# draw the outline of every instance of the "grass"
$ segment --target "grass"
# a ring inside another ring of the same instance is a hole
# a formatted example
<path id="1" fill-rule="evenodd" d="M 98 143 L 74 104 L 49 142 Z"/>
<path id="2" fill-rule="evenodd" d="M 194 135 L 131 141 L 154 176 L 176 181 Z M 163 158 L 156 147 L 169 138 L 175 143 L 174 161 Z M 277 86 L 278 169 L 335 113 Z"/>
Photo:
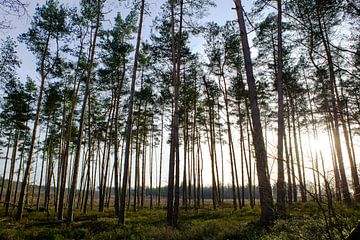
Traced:
<path id="1" fill-rule="evenodd" d="M 56 221 L 55 215 L 49 216 L 45 213 L 37 212 L 27 213 L 21 222 L 14 221 L 12 217 L 4 217 L 3 212 L 0 213 L 0 239 L 12 240 L 33 239 L 55 240 L 68 239 L 103 239 L 110 240 L 114 239 L 155 240 L 172 240 L 235 239 L 328 239 L 328 229 L 335 239 L 341 239 L 348 235 L 353 227 L 355 227 L 360 218 L 360 212 L 358 207 L 349 208 L 342 205 L 336 205 L 336 214 L 333 218 L 329 228 L 327 229 L 323 215 L 316 204 L 312 202 L 304 203 L 298 203 L 291 208 L 288 219 L 275 221 L 272 226 L 265 227 L 257 222 L 260 212 L 259 208 L 252 209 L 248 207 L 235 211 L 229 206 L 214 211 L 209 208 L 200 209 L 181 210 L 179 218 L 179 228 L 168 227 L 166 223 L 166 211 L 162 209 L 143 209 L 136 212 L 129 211 L 126 215 L 126 226 L 118 225 L 112 209 L 106 210 L 105 213 L 91 212 L 86 215 L 98 215 L 97 221 L 80 221 L 69 224 L 65 223 L 52 225 L 41 224 Z M 82 216 L 77 211 L 76 216 Z"/>

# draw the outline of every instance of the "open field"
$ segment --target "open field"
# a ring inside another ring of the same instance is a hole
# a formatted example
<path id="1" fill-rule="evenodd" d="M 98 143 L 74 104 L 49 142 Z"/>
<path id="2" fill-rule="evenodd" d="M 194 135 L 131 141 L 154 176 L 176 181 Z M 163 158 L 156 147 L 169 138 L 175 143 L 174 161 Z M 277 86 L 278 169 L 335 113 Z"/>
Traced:
<path id="1" fill-rule="evenodd" d="M 89 212 L 86 216 L 77 212 L 75 221 L 71 224 L 57 221 L 54 215 L 49 216 L 44 212 L 36 212 L 26 213 L 22 221 L 16 222 L 10 217 L 4 217 L 2 208 L 0 220 L 0 239 L 16 240 L 20 239 L 106 239 L 162 239 L 166 240 L 206 239 L 330 239 L 330 234 L 333 239 L 344 239 L 357 224 L 360 218 L 360 212 L 358 207 L 347 208 L 340 205 L 335 206 L 335 212 L 330 219 L 327 211 L 327 227 L 323 213 L 315 203 L 309 202 L 304 204 L 298 203 L 292 206 L 288 220 L 276 221 L 272 226 L 265 228 L 257 222 L 260 212 L 259 208 L 252 209 L 245 207 L 234 212 L 230 206 L 217 210 L 212 210 L 208 208 L 201 209 L 181 210 L 178 228 L 168 227 L 166 223 L 166 211 L 162 209 L 143 209 L 136 212 L 129 211 L 126 216 L 126 226 L 119 226 L 114 215 L 113 209 L 109 209 L 101 214 Z M 327 206 L 324 205 L 325 211 Z"/>

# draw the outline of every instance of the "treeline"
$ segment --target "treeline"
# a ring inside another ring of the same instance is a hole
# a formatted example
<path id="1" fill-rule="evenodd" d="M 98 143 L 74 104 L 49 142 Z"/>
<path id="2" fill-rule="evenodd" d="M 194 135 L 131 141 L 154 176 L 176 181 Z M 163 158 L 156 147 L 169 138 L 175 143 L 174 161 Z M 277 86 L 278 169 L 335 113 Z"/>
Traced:
<path id="1" fill-rule="evenodd" d="M 145 187 L 143 194 L 143 198 L 146 199 L 146 206 L 151 207 L 164 207 L 164 200 L 166 199 L 168 191 L 168 186 L 164 186 L 160 189 L 156 188 L 150 189 L 149 187 Z M 252 199 L 250 200 L 250 191 L 249 186 L 244 186 L 244 194 L 242 195 L 245 206 L 245 201 L 252 201 L 259 199 L 259 194 L 258 187 L 254 186 L 252 190 Z M 40 191 L 38 191 L 38 194 L 44 193 L 47 189 L 43 186 L 34 185 L 30 187 L 29 195 L 30 193 L 30 200 L 28 200 L 30 206 L 34 205 L 37 198 L 37 195 L 34 190 L 40 187 Z M 201 201 L 207 201 L 212 199 L 212 188 L 209 186 L 202 186 L 201 192 L 202 194 L 200 197 Z M 109 186 L 106 190 L 107 194 L 107 198 L 106 202 L 108 206 L 113 202 L 115 194 L 115 188 Z M 227 200 L 232 199 L 232 192 L 231 185 L 225 185 L 223 191 L 222 195 L 223 200 Z M 130 193 L 131 195 L 135 195 L 136 193 L 134 188 L 131 188 Z M 99 186 L 95 192 L 95 197 L 99 197 Z M 57 188 L 51 187 L 51 194 L 54 194 Z M 183 186 L 179 186 L 180 193 L 184 192 Z M 36 202 L 37 209 L 41 208 L 40 202 Z M 8 181 L 6 179 L 3 184 L 8 185 Z M 197 199 L 192 199 L 191 195 L 189 201 L 194 201 Z M 0 176 L 0 184 L 2 184 L 2 179 Z M 276 188 L 273 188 L 273 192 L 276 192 Z M 80 203 L 82 199 L 80 197 L 79 201 Z M 16 181 L 11 184 L 15 185 Z M 77 193 L 81 195 L 81 191 Z M 183 197 L 181 193 L 179 197 Z M 189 186 L 193 188 L 195 186 Z M 70 189 L 66 189 L 67 192 Z M 90 201 L 93 202 L 93 200 Z M 16 204 L 16 202 L 13 203 Z"/>
<path id="2" fill-rule="evenodd" d="M 267 225 L 277 217 L 286 218 L 288 204 L 302 200 L 330 201 L 334 198 L 347 204 L 360 200 L 359 174 L 356 159 L 357 148 L 355 142 L 360 124 L 359 65 L 359 4 L 354 1 L 280 0 L 276 2 L 261 0 L 255 2 L 251 13 L 246 13 L 240 0 L 234 0 L 235 19 L 221 25 L 214 22 L 200 24 L 200 20 L 215 3 L 210 0 L 170 0 L 163 3 L 161 11 L 153 21 L 151 34 L 146 40 L 142 34 L 149 1 L 134 0 L 125 15 L 118 13 L 109 27 L 106 0 L 80 1 L 79 8 L 71 8 L 53 0 L 49 0 L 37 7 L 28 30 L 15 40 L 10 38 L 3 39 L 0 49 L 0 77 L 3 94 L 1 100 L 0 126 L 3 168 L 0 198 L 4 203 L 5 215 L 12 215 L 11 206 L 16 205 L 16 220 L 22 219 L 24 207 L 40 206 L 56 213 L 58 220 L 74 221 L 74 208 L 86 213 L 90 209 L 101 212 L 112 205 L 120 223 L 125 224 L 125 211 L 135 211 L 147 201 L 146 194 L 151 195 L 150 204 L 156 203 L 166 190 L 167 223 L 172 226 L 177 226 L 180 206 L 202 208 L 202 199 L 211 199 L 212 209 L 223 207 L 223 199 L 231 198 L 233 209 L 237 210 L 245 204 L 254 205 L 258 196 L 261 209 L 261 221 Z M 15 49 L 19 40 L 36 56 L 36 67 L 27 79 L 19 79 L 17 72 L 22 62 Z M 201 37 L 205 40 L 204 54 L 200 54 L 190 47 L 193 36 Z M 319 146 L 320 140 L 324 135 L 328 140 L 328 146 Z M 269 141 L 270 133 L 276 133 L 277 143 Z M 255 35 L 250 46 L 248 36 L 248 31 Z M 254 46 L 258 52 L 256 58 L 250 54 Z M 271 186 L 276 182 L 276 195 Z M 210 182 L 211 191 L 205 187 Z"/>

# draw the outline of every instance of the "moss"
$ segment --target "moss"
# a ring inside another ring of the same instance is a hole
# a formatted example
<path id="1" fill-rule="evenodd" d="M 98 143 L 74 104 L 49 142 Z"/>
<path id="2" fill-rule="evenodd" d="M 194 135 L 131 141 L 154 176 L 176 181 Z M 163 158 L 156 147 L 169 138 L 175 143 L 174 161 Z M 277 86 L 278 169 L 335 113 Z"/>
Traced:
<path id="1" fill-rule="evenodd" d="M 89 239 L 98 240 L 102 239 L 111 240 L 115 239 L 140 240 L 199 240 L 246 239 L 244 240 L 267 239 L 326 239 L 329 229 L 335 239 L 341 239 L 348 234 L 360 218 L 360 210 L 356 207 L 349 208 L 339 204 L 335 206 L 336 211 L 332 218 L 332 224 L 327 228 L 321 211 L 315 202 L 297 203 L 292 206 L 288 220 L 279 220 L 269 227 L 263 227 L 257 220 L 261 211 L 257 206 L 254 210 L 247 206 L 234 212 L 230 205 L 218 210 L 204 209 L 180 210 L 178 229 L 166 225 L 166 211 L 162 209 L 143 209 L 136 212 L 126 212 L 126 226 L 120 226 L 111 209 L 104 212 L 106 213 L 89 212 L 87 216 L 94 215 L 98 216 L 96 221 L 82 221 L 69 224 L 45 225 L 40 224 L 56 220 L 55 216 L 44 213 L 29 213 L 19 224 L 11 218 L 0 218 L 0 239 L 11 240 L 36 239 L 53 239 L 57 240 L 70 239 Z M 84 215 L 77 212 L 76 216 Z"/>

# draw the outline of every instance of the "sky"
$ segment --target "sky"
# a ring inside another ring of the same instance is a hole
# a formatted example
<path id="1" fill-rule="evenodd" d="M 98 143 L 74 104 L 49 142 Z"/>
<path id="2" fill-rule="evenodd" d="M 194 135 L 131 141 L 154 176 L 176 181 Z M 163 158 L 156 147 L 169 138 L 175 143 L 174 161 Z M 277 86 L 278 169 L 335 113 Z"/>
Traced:
<path id="1" fill-rule="evenodd" d="M 31 19 L 35 11 L 37 4 L 41 5 L 45 3 L 45 0 L 33 0 L 35 1 L 24 0 L 28 3 L 27 14 L 20 16 L 7 16 L 7 19 L 10 21 L 12 28 L 8 30 L 0 30 L 1 38 L 2 40 L 6 36 L 10 36 L 16 39 L 20 34 L 26 32 L 29 27 L 30 27 Z M 233 0 L 215 0 L 216 7 L 209 9 L 209 12 L 201 22 L 213 21 L 222 24 L 228 20 L 232 20 L 236 19 L 236 15 L 235 10 L 232 9 L 234 5 Z M 21 80 L 25 80 L 28 75 L 37 81 L 38 77 L 35 71 L 35 57 L 27 49 L 24 43 L 19 43 L 17 48 L 18 54 L 22 62 L 21 68 L 19 72 L 19 76 Z M 148 15 L 145 15 L 143 36 L 142 39 L 144 40 L 149 38 L 152 22 L 154 18 L 160 13 L 160 7 L 164 1 L 162 0 L 147 0 L 149 7 Z M 111 25 L 114 17 L 118 11 L 125 15 L 128 10 L 128 7 L 126 3 L 121 3 L 117 0 L 108 0 L 104 11 L 108 13 L 105 20 L 106 23 Z M 191 46 L 201 52 L 204 44 L 201 38 L 193 38 Z M 71 7 L 78 6 L 78 0 L 59 0 L 60 3 L 63 3 L 67 6 Z M 243 2 L 246 6 L 250 6 L 251 1 L 247 0 Z M 0 14 L 4 14 L 1 10 Z"/>

